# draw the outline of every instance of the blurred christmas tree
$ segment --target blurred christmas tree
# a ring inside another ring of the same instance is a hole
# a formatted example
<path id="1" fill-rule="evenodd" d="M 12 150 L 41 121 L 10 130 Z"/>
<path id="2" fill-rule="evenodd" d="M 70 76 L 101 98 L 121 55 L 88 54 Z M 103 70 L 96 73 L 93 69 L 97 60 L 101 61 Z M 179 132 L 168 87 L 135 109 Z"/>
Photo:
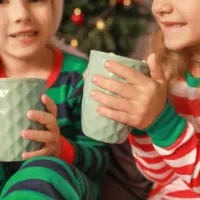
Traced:
<path id="1" fill-rule="evenodd" d="M 65 5 L 64 14 L 62 24 L 58 34 L 59 37 L 64 38 L 67 44 L 78 48 L 84 52 L 88 54 L 90 49 L 103 50 L 101 51 L 114 52 L 123 55 L 127 55 L 134 50 L 135 42 L 140 35 L 145 32 L 145 20 L 151 19 L 151 16 L 149 12 L 145 12 L 141 9 L 140 0 L 80 0 L 76 1 L 72 0 L 66 0 Z"/>

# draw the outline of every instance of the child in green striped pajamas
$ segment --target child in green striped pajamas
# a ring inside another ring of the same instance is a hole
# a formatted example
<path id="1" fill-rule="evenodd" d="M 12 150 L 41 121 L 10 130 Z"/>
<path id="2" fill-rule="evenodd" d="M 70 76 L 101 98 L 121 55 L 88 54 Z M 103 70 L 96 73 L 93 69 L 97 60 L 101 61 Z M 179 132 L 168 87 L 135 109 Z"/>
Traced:
<path id="1" fill-rule="evenodd" d="M 48 130 L 42 131 L 24 130 L 21 134 L 24 139 L 42 142 L 45 144 L 43 148 L 39 150 L 31 152 L 24 152 L 22 156 L 25 162 L 0 162 L 0 184 L 1 192 L 0 199 L 5 200 L 21 200 L 25 199 L 34 200 L 92 200 L 99 199 L 99 186 L 103 175 L 109 164 L 109 148 L 106 144 L 95 141 L 85 136 L 81 131 L 81 105 L 83 86 L 83 80 L 82 75 L 87 66 L 87 61 L 83 59 L 64 52 L 50 44 L 50 40 L 57 30 L 61 20 L 63 5 L 63 0 L 0 0 L 0 53 L 1 57 L 0 70 L 0 78 L 11 77 L 28 77 L 41 78 L 46 80 L 47 92 L 40 98 L 47 108 L 47 112 L 32 110 L 27 113 L 28 118 L 45 125 Z"/>

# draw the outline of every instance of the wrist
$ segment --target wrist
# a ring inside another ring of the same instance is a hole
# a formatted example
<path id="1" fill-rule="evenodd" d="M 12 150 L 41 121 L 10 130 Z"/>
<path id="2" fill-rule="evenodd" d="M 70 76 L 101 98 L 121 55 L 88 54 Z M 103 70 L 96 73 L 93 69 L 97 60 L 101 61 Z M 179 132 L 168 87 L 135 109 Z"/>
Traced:
<path id="1" fill-rule="evenodd" d="M 167 147 L 174 143 L 184 130 L 186 126 L 186 120 L 182 117 L 177 114 L 175 110 L 168 101 L 163 111 L 154 122 L 154 123 L 145 129 L 144 129 L 140 131 L 146 132 L 151 137 L 154 144 L 159 146 L 166 147 Z"/>

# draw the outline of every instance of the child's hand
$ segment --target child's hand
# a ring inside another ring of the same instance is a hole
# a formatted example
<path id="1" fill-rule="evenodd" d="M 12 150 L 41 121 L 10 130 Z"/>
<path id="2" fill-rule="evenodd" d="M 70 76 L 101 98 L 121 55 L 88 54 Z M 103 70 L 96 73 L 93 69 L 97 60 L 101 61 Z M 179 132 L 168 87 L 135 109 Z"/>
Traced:
<path id="1" fill-rule="evenodd" d="M 57 114 L 57 107 L 53 101 L 46 95 L 42 95 L 41 99 L 44 104 L 45 105 L 48 112 L 45 112 L 36 110 L 32 110 L 27 113 L 27 117 L 31 120 L 36 121 L 44 125 L 47 129 L 48 130 L 23 130 L 22 135 L 23 139 L 31 140 L 44 143 L 44 147 L 41 149 L 36 151 L 30 152 L 24 152 L 22 156 L 24 160 L 25 159 L 28 159 L 37 156 L 46 156 L 44 155 L 59 157 L 61 153 L 61 145 L 60 130 L 56 120 Z"/>
<path id="2" fill-rule="evenodd" d="M 150 55 L 148 59 L 149 69 L 150 67 L 151 78 L 146 76 L 140 72 L 128 67 L 112 61 L 108 62 L 107 69 L 111 72 L 122 78 L 126 79 L 129 83 L 123 83 L 119 81 L 97 75 L 93 77 L 94 84 L 114 93 L 120 96 L 118 97 L 110 96 L 98 90 L 93 90 L 91 93 L 92 98 L 103 105 L 97 106 L 97 112 L 106 117 L 122 123 L 127 124 L 138 129 L 142 129 L 146 128 L 151 125 L 163 110 L 165 106 L 167 99 L 167 84 L 163 70 L 161 66 L 157 65 L 155 55 Z"/>
<path id="3" fill-rule="evenodd" d="M 85 82 L 86 81 L 87 75 L 87 69 L 86 69 L 83 74 L 83 78 Z"/>

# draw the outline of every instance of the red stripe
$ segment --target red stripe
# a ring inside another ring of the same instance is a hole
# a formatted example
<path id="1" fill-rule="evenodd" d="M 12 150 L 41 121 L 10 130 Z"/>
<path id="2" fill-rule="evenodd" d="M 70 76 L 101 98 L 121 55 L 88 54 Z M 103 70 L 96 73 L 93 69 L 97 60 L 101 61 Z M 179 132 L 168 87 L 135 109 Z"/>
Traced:
<path id="1" fill-rule="evenodd" d="M 148 157 L 140 156 L 139 157 L 143 158 L 147 163 L 152 164 L 156 164 L 163 161 L 163 159 L 155 150 L 152 144 L 151 143 L 152 149 L 152 150 L 158 154 L 158 156 L 152 158 Z M 128 137 L 130 144 L 131 145 L 136 146 L 133 144 L 137 143 L 134 141 L 135 136 L 131 135 L 128 136 Z M 139 147 L 140 150 L 143 151 L 145 150 Z M 149 135 L 148 137 L 144 136 L 147 138 L 149 138 Z"/>
<path id="2" fill-rule="evenodd" d="M 172 192 L 168 192 L 170 193 L 166 194 L 172 197 L 176 197 L 179 198 L 177 197 L 182 198 L 180 197 L 185 198 L 199 198 L 200 196 L 196 193 L 194 191 L 187 189 L 189 190 L 183 190 Z"/>
<path id="3" fill-rule="evenodd" d="M 134 142 L 134 138 L 141 139 L 146 139 L 150 138 L 147 134 L 140 136 L 133 135 L 131 132 L 128 136 L 128 139 L 131 144 Z"/>
<path id="4" fill-rule="evenodd" d="M 200 169 L 198 169 L 198 173 L 197 177 L 192 179 L 190 185 L 192 187 L 200 187 Z M 196 162 L 195 164 L 194 167 L 196 164 L 197 163 L 200 161 L 200 149 L 198 148 L 197 156 L 196 157 Z"/>
<path id="5" fill-rule="evenodd" d="M 70 164 L 72 164 L 74 162 L 76 151 L 75 153 L 75 148 L 65 137 L 61 135 L 62 147 L 60 158 L 61 159 Z"/>
<path id="6" fill-rule="evenodd" d="M 155 151 L 155 149 L 152 144 L 139 144 L 134 141 L 133 141 L 132 145 L 138 148 L 144 150 L 142 151 L 148 152 Z"/>
<path id="7" fill-rule="evenodd" d="M 135 159 L 140 167 L 142 168 L 140 169 L 144 169 L 146 171 L 152 172 L 156 174 L 160 174 L 165 173 L 168 171 L 169 171 L 170 167 L 167 165 L 166 165 L 163 167 L 159 169 L 157 169 L 149 168 L 145 166 L 136 158 Z"/>
<path id="8" fill-rule="evenodd" d="M 195 161 L 193 164 L 188 164 L 187 166 L 187 164 L 181 167 L 177 167 L 173 169 L 179 174 L 182 175 L 187 175 L 191 176 L 194 170 L 195 165 Z"/>
<path id="9" fill-rule="evenodd" d="M 151 158 L 147 157 L 143 157 L 139 156 L 148 163 L 151 164 L 155 164 L 159 163 L 163 161 L 163 158 L 162 157 L 158 155 L 157 157 Z"/>
<path id="10" fill-rule="evenodd" d="M 7 78 L 6 73 L 5 75 L 5 70 L 2 63 L 2 59 L 0 62 L 0 78 Z"/>
<path id="11" fill-rule="evenodd" d="M 199 173 L 197 177 L 192 179 L 191 183 L 188 185 L 191 187 L 200 187 L 200 175 Z"/>
<path id="12" fill-rule="evenodd" d="M 197 145 L 197 139 L 195 135 L 193 135 L 189 140 L 178 148 L 177 147 L 176 151 L 169 155 L 165 156 L 163 156 L 164 159 L 173 160 L 179 159 L 180 158 L 186 155 L 195 149 L 196 149 Z"/>
<path id="13" fill-rule="evenodd" d="M 52 70 L 48 78 L 47 79 L 46 84 L 47 88 L 51 87 L 56 80 L 59 75 L 62 65 L 64 57 L 62 52 L 61 50 L 54 47 L 52 47 L 52 48 L 54 55 L 54 63 L 52 67 Z M 0 78 L 5 78 L 7 77 L 2 66 L 0 66 Z"/>
<path id="14" fill-rule="evenodd" d="M 172 95 L 172 98 L 170 100 L 171 103 L 174 107 L 177 112 L 183 115 L 191 115 L 191 114 L 196 117 L 200 116 L 200 100 L 198 99 L 191 100 L 186 98 Z"/>
<path id="15" fill-rule="evenodd" d="M 4 71 L 2 67 L 0 69 L 0 78 L 6 78 L 5 72 Z"/>
<path id="16" fill-rule="evenodd" d="M 173 176 L 174 176 L 174 172 L 172 171 L 173 172 L 169 174 L 169 175 L 162 179 L 155 178 L 145 173 L 145 171 L 142 173 L 146 174 L 144 175 L 147 176 L 149 179 L 155 181 L 153 182 L 157 182 L 163 184 L 168 183 Z"/>
<path id="17" fill-rule="evenodd" d="M 151 192 L 149 193 L 148 198 L 152 197 L 158 193 L 159 193 L 160 190 L 165 187 L 165 185 L 159 184 L 154 188 L 153 188 Z"/>
<path id="18" fill-rule="evenodd" d="M 47 88 L 50 88 L 57 79 L 59 75 L 60 71 L 62 67 L 64 56 L 61 50 L 56 48 L 53 48 L 54 54 L 54 62 L 51 73 L 50 74 L 48 78 L 47 79 L 47 84 L 46 82 Z"/>

